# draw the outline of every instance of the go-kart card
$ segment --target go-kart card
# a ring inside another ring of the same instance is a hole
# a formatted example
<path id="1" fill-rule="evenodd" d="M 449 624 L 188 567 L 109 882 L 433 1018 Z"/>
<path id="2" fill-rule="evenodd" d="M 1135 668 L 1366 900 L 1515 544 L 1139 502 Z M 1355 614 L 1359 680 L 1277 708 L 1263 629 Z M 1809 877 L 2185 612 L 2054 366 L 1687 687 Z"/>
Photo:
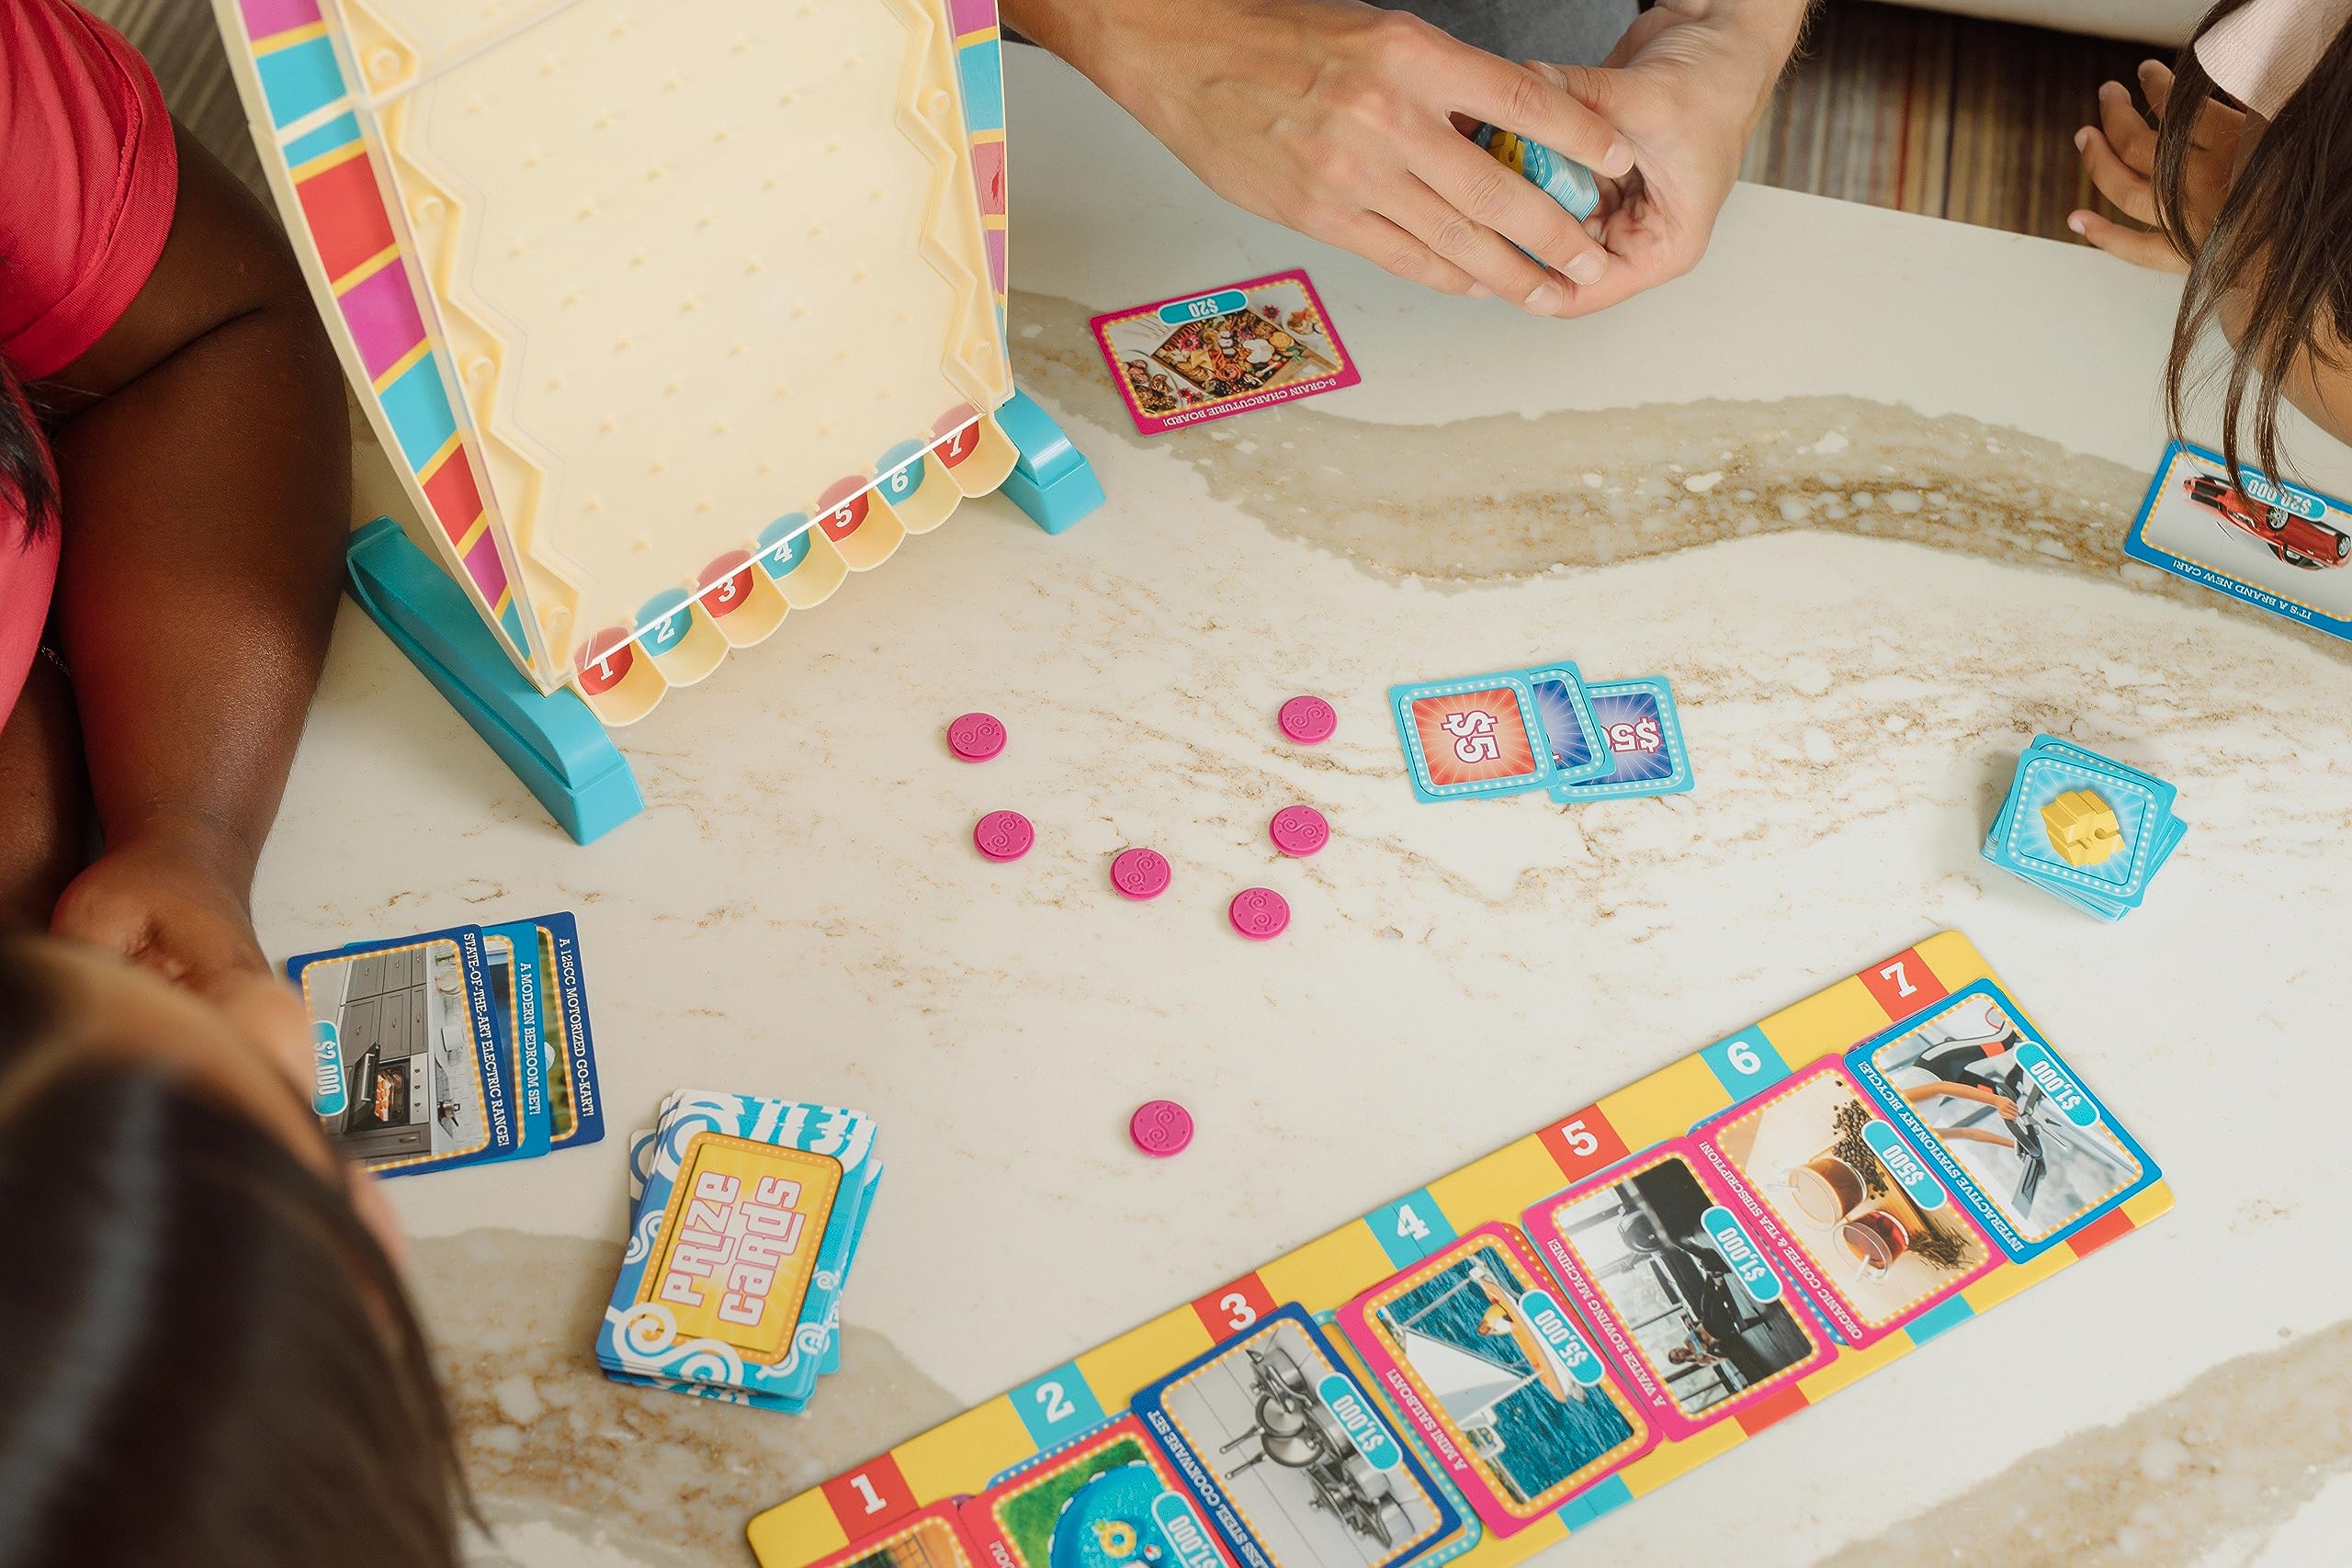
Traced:
<path id="1" fill-rule="evenodd" d="M 483 931 L 471 925 L 296 956 L 286 964 L 311 1020 L 314 1059 L 312 1107 L 336 1150 L 382 1176 L 408 1175 L 509 1158 L 518 1151 L 521 1131 L 512 1098 L 512 1066 L 491 999 Z"/>
<path id="2" fill-rule="evenodd" d="M 1534 697 L 1537 716 L 1553 760 L 1555 784 L 1581 783 L 1613 773 L 1615 759 L 1601 739 L 1586 684 L 1577 665 L 1570 660 L 1555 663 L 1529 670 L 1525 673 Z"/>
<path id="3" fill-rule="evenodd" d="M 1091 326 L 1139 432 L 1148 434 L 1353 385 L 1361 379 L 1305 272 L 1294 270 L 1093 317 Z"/>
<path id="4" fill-rule="evenodd" d="M 1516 1533 L 1647 1450 L 1656 1439 L 1584 1327 L 1554 1292 L 1555 1288 L 1515 1226 L 1484 1225 L 1350 1303 L 1339 1315 L 1347 1340 L 1363 1355 L 1385 1400 L 1413 1424 L 1445 1475 L 1459 1486 L 1482 1521 L 1498 1536 Z"/>
<path id="5" fill-rule="evenodd" d="M 961 1519 L 981 1562 L 989 1568 L 1231 1568 L 1231 1562 L 1163 1454 L 1148 1438 L 1136 1417 L 1125 1415 L 1030 1461 L 961 1506 Z"/>
<path id="6" fill-rule="evenodd" d="M 2339 638 L 2352 638 L 2352 510 L 2341 500 L 2245 468 L 2233 480 L 2220 453 L 2177 441 L 2167 447 L 2124 543 L 2126 555 Z"/>
<path id="7" fill-rule="evenodd" d="M 1702 1175 L 1703 1162 L 1694 1145 L 1678 1139 L 1531 1207 L 1523 1227 L 1585 1322 L 1599 1334 L 1644 1415 L 1666 1438 L 1682 1438 L 1756 1403 L 1831 1359 L 1835 1349 L 1815 1328 L 1761 1242 Z"/>
<path id="8" fill-rule="evenodd" d="M 1529 680 L 1515 671 L 1462 679 L 1402 684 L 1390 688 L 1389 697 L 1415 794 L 1424 803 L 1521 792 L 1548 785 L 1557 776 L 1553 754 Z"/>
<path id="9" fill-rule="evenodd" d="M 1385 1568 L 1422 1557 L 1459 1531 L 1461 1520 L 1400 1438 L 1379 1405 L 1343 1369 L 1303 1309 L 1294 1303 L 1268 1314 L 1203 1357 L 1135 1395 L 1132 1408 L 1178 1472 L 1224 1546 L 1243 1568 Z"/>
<path id="10" fill-rule="evenodd" d="M 1647 677 L 1591 683 L 1587 688 L 1592 713 L 1610 762 L 1608 769 L 1581 781 L 1550 781 L 1550 794 L 1556 802 L 1572 803 L 1601 798 L 1661 795 L 1683 793 L 1693 788 L 1693 775 L 1670 686 L 1663 677 Z"/>
<path id="11" fill-rule="evenodd" d="M 1840 1342 L 1856 1347 L 1871 1344 L 1954 1293 L 1992 1268 L 1996 1255 L 1923 1156 L 1910 1145 L 1834 1059 L 1800 1073 L 1705 1126 L 1698 1137 L 1699 1151 L 1732 1198 L 1734 1210 L 1829 1320 Z"/>
<path id="12" fill-rule="evenodd" d="M 577 926 L 571 914 L 560 912 L 540 916 L 530 923 L 537 928 L 537 966 L 542 996 L 542 1031 L 549 1061 L 546 1073 L 552 1123 L 550 1142 L 556 1149 L 599 1142 L 604 1133 L 600 1087 Z"/>
<path id="13" fill-rule="evenodd" d="M 958 1501 L 943 1501 L 922 1507 L 816 1562 L 810 1568 L 980 1568 L 987 1560 L 977 1551 L 962 1528 Z"/>
<path id="14" fill-rule="evenodd" d="M 1858 1046 L 1846 1059 L 1854 1077 L 2010 1259 L 2025 1262 L 2085 1227 L 2162 1177 L 2144 1151 L 1996 983 L 1979 979 L 1955 993 L 1934 1010 Z"/>
<path id="15" fill-rule="evenodd" d="M 542 1028 L 537 928 L 529 922 L 484 928 L 486 974 L 492 1010 L 503 1038 L 518 1133 L 515 1158 L 544 1156 L 550 1149 L 553 1118 L 547 1080 L 550 1064 Z"/>

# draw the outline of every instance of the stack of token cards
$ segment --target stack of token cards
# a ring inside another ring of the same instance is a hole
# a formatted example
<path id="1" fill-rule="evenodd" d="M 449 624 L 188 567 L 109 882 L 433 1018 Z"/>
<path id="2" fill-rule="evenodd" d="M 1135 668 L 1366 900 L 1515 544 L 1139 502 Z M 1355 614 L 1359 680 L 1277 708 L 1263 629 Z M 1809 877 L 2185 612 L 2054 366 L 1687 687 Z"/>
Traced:
<path id="1" fill-rule="evenodd" d="M 873 1122 L 859 1112 L 832 1107 L 707 1091 L 681 1091 L 663 1103 L 655 1129 L 631 1136 L 631 1218 L 623 1267 L 597 1334 L 597 1361 L 613 1380 L 793 1413 L 805 1407 L 820 1378 L 839 1367 L 839 1306 L 881 1172 Z"/>
<path id="2" fill-rule="evenodd" d="M 1983 845 L 1983 858 L 2109 921 L 2120 919 L 2143 901 L 2148 886 L 2180 841 L 2188 826 L 2173 815 L 2176 788 L 2165 780 L 2047 735 L 2037 737 L 2022 756 L 2013 784 Z"/>
<path id="3" fill-rule="evenodd" d="M 1574 661 L 1562 660 L 1524 670 L 1393 687 L 1389 697 L 1416 794 L 1425 803 L 1547 789 L 1557 802 L 1679 794 L 1692 789 L 1692 774 L 1668 682 L 1657 677 L 1587 683 Z"/>
<path id="4" fill-rule="evenodd" d="M 597 1142 L 603 1134 L 600 1096 L 577 930 L 571 915 L 560 913 L 493 926 L 466 925 L 299 955 L 286 964 L 311 1020 L 313 1049 L 312 1108 L 337 1151 L 387 1178 L 540 1155 Z"/>

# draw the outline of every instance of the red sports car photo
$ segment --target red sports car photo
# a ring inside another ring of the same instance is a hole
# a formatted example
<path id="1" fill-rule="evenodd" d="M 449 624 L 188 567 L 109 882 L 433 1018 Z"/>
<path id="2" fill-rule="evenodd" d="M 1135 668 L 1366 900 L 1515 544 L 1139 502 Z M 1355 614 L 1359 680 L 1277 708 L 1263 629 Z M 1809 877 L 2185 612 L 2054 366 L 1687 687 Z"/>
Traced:
<path id="1" fill-rule="evenodd" d="M 2341 566 L 2352 559 L 2352 535 L 2277 507 L 2263 505 L 2215 477 L 2199 474 L 2185 480 L 2182 488 L 2190 501 L 2215 513 L 2224 524 L 2257 540 L 2285 564 L 2305 570 L 2319 570 Z"/>

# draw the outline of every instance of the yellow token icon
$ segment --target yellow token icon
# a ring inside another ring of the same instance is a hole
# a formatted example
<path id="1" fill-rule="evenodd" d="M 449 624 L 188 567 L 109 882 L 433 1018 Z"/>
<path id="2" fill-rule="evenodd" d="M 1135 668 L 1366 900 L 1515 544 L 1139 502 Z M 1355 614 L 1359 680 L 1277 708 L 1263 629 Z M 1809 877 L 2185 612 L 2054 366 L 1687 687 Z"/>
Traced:
<path id="1" fill-rule="evenodd" d="M 2052 847 L 2068 864 L 2078 867 L 2100 863 L 2111 857 L 2122 845 L 2121 827 L 2112 808 L 2097 794 L 2086 788 L 2063 793 L 2041 808 L 2041 816 Z"/>

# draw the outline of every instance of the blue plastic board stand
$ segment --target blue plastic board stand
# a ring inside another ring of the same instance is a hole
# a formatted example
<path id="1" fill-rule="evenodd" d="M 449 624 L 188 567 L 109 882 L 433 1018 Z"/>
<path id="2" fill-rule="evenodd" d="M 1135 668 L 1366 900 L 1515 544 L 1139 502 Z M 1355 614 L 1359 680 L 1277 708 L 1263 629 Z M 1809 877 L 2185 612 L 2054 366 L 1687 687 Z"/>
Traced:
<path id="1" fill-rule="evenodd" d="M 1057 423 L 1023 391 L 1017 390 L 996 413 L 997 423 L 1018 451 L 1017 462 L 1001 485 L 1002 491 L 1049 535 L 1058 535 L 1103 504 L 1106 496 L 1090 464 Z"/>
<path id="2" fill-rule="evenodd" d="M 515 668 L 461 589 L 389 518 L 380 518 L 354 533 L 345 555 L 351 585 L 356 600 L 579 843 L 587 843 L 643 810 L 642 798 L 625 757 L 575 692 L 541 694 Z"/>

